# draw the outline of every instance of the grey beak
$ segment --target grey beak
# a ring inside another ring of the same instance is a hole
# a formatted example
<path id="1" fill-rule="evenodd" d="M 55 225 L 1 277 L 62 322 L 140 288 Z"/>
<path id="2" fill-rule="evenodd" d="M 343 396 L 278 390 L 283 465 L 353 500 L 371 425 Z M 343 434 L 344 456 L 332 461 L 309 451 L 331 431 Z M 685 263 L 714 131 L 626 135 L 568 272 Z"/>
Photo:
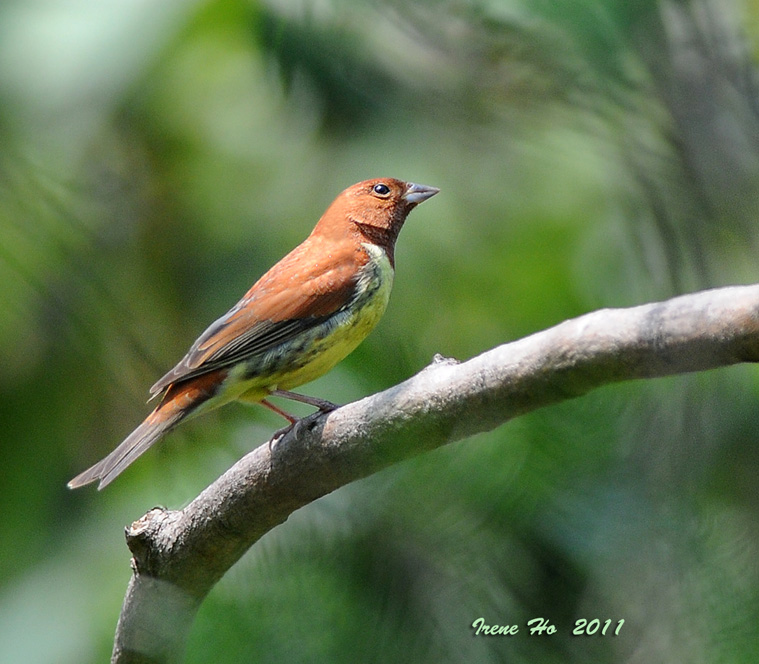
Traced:
<path id="1" fill-rule="evenodd" d="M 439 192 L 440 190 L 435 187 L 412 183 L 408 183 L 406 190 L 402 197 L 408 202 L 412 204 L 418 204 L 430 198 Z"/>

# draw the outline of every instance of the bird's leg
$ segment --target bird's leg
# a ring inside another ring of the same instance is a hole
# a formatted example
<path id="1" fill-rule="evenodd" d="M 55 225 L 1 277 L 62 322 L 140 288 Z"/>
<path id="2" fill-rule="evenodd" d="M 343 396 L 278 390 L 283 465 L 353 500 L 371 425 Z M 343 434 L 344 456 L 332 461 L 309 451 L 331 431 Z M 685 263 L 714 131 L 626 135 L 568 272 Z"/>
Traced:
<path id="1" fill-rule="evenodd" d="M 265 399 L 261 399 L 259 403 L 273 411 L 289 421 L 288 425 L 274 432 L 268 442 L 269 451 L 271 454 L 273 442 L 287 433 L 295 424 L 299 420 L 285 411 L 279 408 Z"/>
<path id="2" fill-rule="evenodd" d="M 330 412 L 338 408 L 340 406 L 329 401 L 283 390 L 273 390 L 269 394 L 280 397 L 286 398 L 313 406 L 325 413 Z M 288 420 L 290 424 L 276 431 L 269 440 L 269 451 L 271 452 L 272 443 L 292 429 L 298 419 L 273 404 L 266 399 L 262 399 L 259 403 Z"/>
<path id="3" fill-rule="evenodd" d="M 326 413 L 337 409 L 340 406 L 338 405 L 326 400 L 283 390 L 273 390 L 270 394 L 307 404 L 313 406 Z M 273 407 L 269 404 L 266 404 L 270 407 Z"/>
<path id="4" fill-rule="evenodd" d="M 286 412 L 265 399 L 261 399 L 259 403 L 264 406 L 283 417 L 290 422 L 290 427 L 295 424 L 299 419 L 295 417 Z"/>

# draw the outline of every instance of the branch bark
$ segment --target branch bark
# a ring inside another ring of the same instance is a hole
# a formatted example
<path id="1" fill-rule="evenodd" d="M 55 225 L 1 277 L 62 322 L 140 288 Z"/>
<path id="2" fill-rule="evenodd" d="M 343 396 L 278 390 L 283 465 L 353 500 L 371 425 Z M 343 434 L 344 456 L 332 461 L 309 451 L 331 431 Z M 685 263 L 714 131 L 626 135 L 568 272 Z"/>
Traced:
<path id="1" fill-rule="evenodd" d="M 118 624 L 112 662 L 120 664 L 138 662 L 173 662 L 181 660 L 185 641 L 198 607 L 215 583 L 256 541 L 300 507 L 348 483 L 415 455 L 496 427 L 524 413 L 585 394 L 592 389 L 615 382 L 685 373 L 759 360 L 759 285 L 711 290 L 632 308 L 597 311 L 487 352 L 463 363 L 438 357 L 420 373 L 397 386 L 329 413 L 306 417 L 270 448 L 265 443 L 244 457 L 180 511 L 154 508 L 126 530 L 133 571 Z"/>

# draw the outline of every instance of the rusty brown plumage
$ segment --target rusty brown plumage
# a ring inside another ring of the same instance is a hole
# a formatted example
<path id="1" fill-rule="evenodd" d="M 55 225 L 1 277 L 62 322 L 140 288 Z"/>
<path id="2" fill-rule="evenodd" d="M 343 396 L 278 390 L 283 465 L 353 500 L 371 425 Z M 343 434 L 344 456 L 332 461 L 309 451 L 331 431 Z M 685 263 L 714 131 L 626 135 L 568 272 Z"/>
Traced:
<path id="1" fill-rule="evenodd" d="M 292 417 L 265 401 L 269 393 L 292 398 L 326 409 L 329 403 L 285 391 L 321 375 L 356 347 L 383 313 L 392 282 L 395 242 L 408 213 L 417 205 L 437 193 L 437 189 L 389 178 L 363 181 L 343 191 L 321 217 L 309 237 L 262 276 L 227 314 L 217 320 L 199 337 L 179 363 L 151 387 L 152 396 L 161 398 L 158 405 L 139 427 L 106 458 L 68 483 L 72 488 L 99 480 L 101 489 L 150 446 L 188 416 L 235 399 L 261 403 L 293 421 Z"/>

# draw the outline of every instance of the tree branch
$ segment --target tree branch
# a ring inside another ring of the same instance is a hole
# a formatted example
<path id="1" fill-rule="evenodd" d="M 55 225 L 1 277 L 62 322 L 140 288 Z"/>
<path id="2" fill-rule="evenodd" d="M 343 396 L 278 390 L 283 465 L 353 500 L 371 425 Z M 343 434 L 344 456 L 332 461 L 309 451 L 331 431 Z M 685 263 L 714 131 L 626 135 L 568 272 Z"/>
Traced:
<path id="1" fill-rule="evenodd" d="M 463 363 L 437 357 L 431 365 L 401 384 L 327 414 L 316 414 L 300 421 L 295 428 L 272 446 L 262 445 L 239 461 L 181 511 L 153 509 L 127 529 L 127 542 L 133 554 L 133 572 L 119 620 L 112 662 L 172 662 L 181 659 L 185 639 L 199 606 L 211 588 L 256 541 L 300 507 L 344 485 L 404 459 L 503 424 L 513 418 L 549 404 L 583 395 L 592 389 L 618 381 L 686 373 L 759 360 L 759 285 L 716 289 L 634 308 L 597 311 L 512 343 L 505 344 Z"/>

